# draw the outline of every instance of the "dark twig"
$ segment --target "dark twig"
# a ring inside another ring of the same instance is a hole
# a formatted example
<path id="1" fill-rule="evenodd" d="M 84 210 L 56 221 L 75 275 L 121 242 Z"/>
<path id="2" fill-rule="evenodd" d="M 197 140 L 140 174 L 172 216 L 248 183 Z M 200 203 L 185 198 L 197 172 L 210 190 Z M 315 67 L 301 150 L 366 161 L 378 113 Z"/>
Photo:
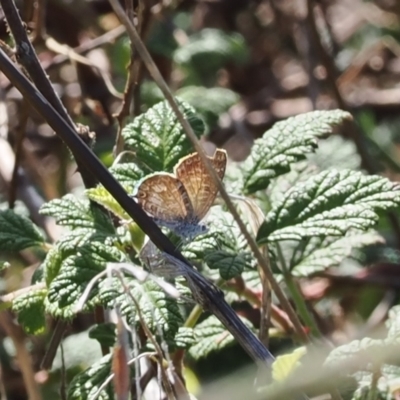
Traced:
<path id="1" fill-rule="evenodd" d="M 18 126 L 16 130 L 16 139 L 14 147 L 15 159 L 13 170 L 11 184 L 10 182 L 9 194 L 8 198 L 9 208 L 14 208 L 15 203 L 17 196 L 17 191 L 19 183 L 18 179 L 19 175 L 18 172 L 22 154 L 22 149 L 23 141 L 25 137 L 25 132 L 26 126 L 28 119 L 28 104 L 24 101 L 22 101 L 21 111 Z"/>
<path id="2" fill-rule="evenodd" d="M 116 39 L 122 35 L 125 31 L 125 26 L 121 25 L 107 32 L 102 35 L 80 45 L 72 49 L 74 53 L 79 54 L 83 54 L 103 45 L 108 44 Z M 44 70 L 49 70 L 62 64 L 69 61 L 70 57 L 68 55 L 60 54 L 55 56 L 52 60 L 47 63 L 43 64 Z"/>
<path id="3" fill-rule="evenodd" d="M 31 43 L 28 37 L 20 16 L 13 0 L 0 0 L 3 10 L 16 44 L 16 52 L 17 60 L 21 63 L 28 73 L 34 83 L 39 90 L 48 101 L 67 123 L 70 127 L 74 127 L 74 123 L 65 109 L 42 68 Z"/>
<path id="4" fill-rule="evenodd" d="M 41 400 L 41 396 L 39 388 L 34 376 L 33 363 L 30 355 L 26 346 L 25 336 L 21 327 L 14 322 L 10 312 L 6 311 L 0 312 L 0 326 L 5 333 L 12 339 L 16 352 L 17 361 L 23 377 L 24 383 L 27 393 L 27 398 L 34 400 Z"/>
<path id="5" fill-rule="evenodd" d="M 68 325 L 66 321 L 58 320 L 55 325 L 50 341 L 45 354 L 42 360 L 40 367 L 45 370 L 49 370 L 51 367 L 57 351 L 58 347 L 62 340 L 65 334 Z"/>
<path id="6" fill-rule="evenodd" d="M 184 263 L 167 253 L 163 253 L 160 257 L 166 260 L 165 265 L 160 268 L 153 268 L 152 272 L 162 275 L 166 272 L 169 277 L 172 274 L 185 276 L 193 295 L 197 303 L 205 309 L 211 311 L 220 320 L 252 358 L 257 363 L 263 366 L 272 364 L 275 358 L 266 348 L 257 337 L 253 335 L 250 337 L 242 328 L 242 323 L 235 311 L 223 300 L 223 292 L 216 286 L 211 283 L 198 272 L 194 269 L 189 267 Z"/>
<path id="7" fill-rule="evenodd" d="M 136 54 L 134 45 L 131 42 L 131 47 L 130 62 L 128 68 L 128 72 L 124 92 L 124 97 L 121 106 L 121 108 L 117 115 L 115 116 L 119 124 L 116 140 L 115 155 L 119 154 L 123 149 L 123 144 L 122 131 L 126 119 L 130 114 L 131 107 L 135 92 L 135 88 L 138 83 L 140 73 L 141 57 L 135 57 Z M 126 13 L 132 24 L 134 24 L 134 15 L 133 0 L 125 0 Z M 141 17 L 143 13 L 142 4 L 140 3 L 138 7 L 139 14 L 137 18 L 138 24 L 138 32 L 140 36 L 142 23 L 141 22 Z"/>

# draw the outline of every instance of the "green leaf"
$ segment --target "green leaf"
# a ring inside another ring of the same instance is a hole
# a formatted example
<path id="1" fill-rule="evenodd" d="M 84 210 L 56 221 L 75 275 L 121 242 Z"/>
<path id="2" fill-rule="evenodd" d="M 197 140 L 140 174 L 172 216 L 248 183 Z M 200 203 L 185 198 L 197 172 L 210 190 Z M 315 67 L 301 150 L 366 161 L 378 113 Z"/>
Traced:
<path id="1" fill-rule="evenodd" d="M 399 339 L 400 337 L 400 306 L 395 306 L 390 309 L 389 313 L 389 317 L 387 321 L 386 320 L 386 324 L 388 328 L 388 338 L 395 339 Z"/>
<path id="2" fill-rule="evenodd" d="M 103 186 L 98 186 L 95 188 L 86 189 L 85 193 L 89 199 L 101 205 L 122 220 L 129 221 L 131 218 L 115 199 Z M 124 188 L 128 192 L 132 192 L 132 190 L 128 190 L 125 186 Z"/>
<path id="3" fill-rule="evenodd" d="M 181 326 L 178 331 L 174 339 L 173 343 L 173 347 L 176 348 L 183 349 L 187 349 L 191 346 L 192 346 L 195 341 L 195 336 L 193 328 L 185 327 L 186 326 Z M 168 345 L 171 346 L 171 344 Z"/>
<path id="4" fill-rule="evenodd" d="M 90 328 L 89 333 L 89 337 L 98 341 L 101 346 L 113 347 L 116 341 L 116 325 L 110 322 L 108 323 L 96 324 Z"/>
<path id="5" fill-rule="evenodd" d="M 92 203 L 87 199 L 78 199 L 74 196 L 69 194 L 60 199 L 55 199 L 43 205 L 40 211 L 43 214 L 51 216 L 56 219 L 57 224 L 68 227 L 71 230 L 57 243 L 58 247 L 64 251 L 73 251 L 77 246 L 82 246 L 86 243 L 93 241 L 103 242 L 111 245 L 117 238 L 115 233 L 115 229 L 109 216 L 98 206 Z"/>
<path id="6" fill-rule="evenodd" d="M 211 269 L 219 269 L 220 274 L 222 279 L 228 280 L 237 276 L 242 273 L 246 264 L 250 264 L 250 254 L 247 253 L 235 254 L 222 250 L 216 250 L 218 251 L 208 252 L 205 257 L 205 261 Z"/>
<path id="7" fill-rule="evenodd" d="M 72 305 L 78 301 L 90 280 L 97 274 L 105 269 L 108 262 L 117 262 L 122 260 L 124 256 L 117 249 L 98 242 L 91 242 L 84 246 L 75 249 L 75 253 L 69 256 L 62 261 L 61 268 L 58 275 L 51 283 L 48 294 L 48 298 L 51 303 L 57 303 L 60 308 Z M 91 294 L 92 298 L 96 292 L 95 288 Z"/>
<path id="8" fill-rule="evenodd" d="M 76 315 L 75 305 L 72 305 L 61 308 L 58 303 L 56 303 L 50 302 L 48 297 L 46 297 L 44 303 L 45 309 L 45 313 L 53 317 L 54 318 L 63 320 L 67 321 L 71 321 Z"/>
<path id="9" fill-rule="evenodd" d="M 58 225 L 66 226 L 73 230 L 80 229 L 90 229 L 94 231 L 103 233 L 105 235 L 112 235 L 115 233 L 114 228 L 110 219 L 102 210 L 95 206 L 92 206 L 87 199 L 77 199 L 74 195 L 68 194 L 61 199 L 56 199 L 44 204 L 41 208 L 40 213 L 55 218 Z"/>
<path id="10" fill-rule="evenodd" d="M 247 243 L 237 226 L 231 214 L 225 211 L 221 207 L 215 206 L 211 211 L 208 217 L 208 221 L 209 231 L 184 247 L 184 254 L 189 258 L 206 262 L 209 268 L 214 269 L 218 269 L 222 278 L 226 280 L 238 275 L 246 268 L 252 268 L 252 260 L 249 252 L 247 248 Z"/>
<path id="11" fill-rule="evenodd" d="M 345 345 L 340 346 L 331 351 L 329 355 L 325 361 L 325 365 L 331 367 L 339 367 L 343 361 L 354 367 L 350 372 L 356 372 L 361 370 L 366 371 L 373 371 L 373 365 L 372 365 L 377 353 L 381 353 L 387 345 L 385 340 L 378 340 L 369 338 L 365 338 L 361 340 L 355 340 Z M 353 364 L 356 359 L 357 363 Z"/>
<path id="12" fill-rule="evenodd" d="M 144 172 L 140 169 L 138 165 L 132 162 L 127 162 L 125 163 L 116 163 L 111 166 L 109 170 L 110 172 L 128 192 L 132 192 L 138 181 L 144 177 Z"/>
<path id="13" fill-rule="evenodd" d="M 365 176 L 359 172 L 344 170 L 339 171 L 329 170 L 323 172 L 303 183 L 296 185 L 289 190 L 282 201 L 269 212 L 257 235 L 257 240 L 259 244 L 282 240 L 298 240 L 314 236 L 340 236 L 345 234 L 349 229 L 364 230 L 368 229 L 378 221 L 377 211 L 395 207 L 400 201 L 400 191 L 398 187 L 387 179 L 376 176 Z"/>
<path id="14" fill-rule="evenodd" d="M 292 274 L 298 277 L 306 277 L 314 273 L 325 270 L 330 267 L 339 265 L 344 259 L 350 256 L 353 250 L 375 244 L 384 242 L 383 238 L 378 233 L 372 232 L 362 233 L 358 232 L 344 237 L 336 238 L 313 238 L 312 242 L 304 250 L 301 255 L 297 257 L 295 262 L 291 264 Z"/>
<path id="15" fill-rule="evenodd" d="M 37 227 L 28 219 L 17 214 L 12 210 L 7 210 L 3 211 L 0 211 L 0 251 L 20 251 L 28 247 L 39 246 L 44 243 L 44 238 Z"/>
<path id="16" fill-rule="evenodd" d="M 271 179 L 288 172 L 292 163 L 299 161 L 305 158 L 307 154 L 313 152 L 317 146 L 316 139 L 332 132 L 333 126 L 339 124 L 345 120 L 352 118 L 350 114 L 341 110 L 334 110 L 330 111 L 315 111 L 299 115 L 277 123 L 259 139 L 255 141 L 250 157 L 246 161 L 243 166 L 244 182 L 244 193 L 249 194 L 266 189 L 270 183 Z"/>
<path id="17" fill-rule="evenodd" d="M 37 335 L 43 333 L 46 326 L 44 300 L 47 294 L 47 289 L 39 289 L 33 290 L 18 297 L 13 301 L 12 310 L 18 314 L 18 320 L 27 334 Z"/>
<path id="18" fill-rule="evenodd" d="M 108 376 L 111 374 L 111 354 L 108 354 L 84 371 L 76 375 L 68 386 L 67 397 L 68 400 L 88 400 L 92 399 Z M 103 389 L 97 399 L 100 400 L 110 400 L 114 398 L 113 394 L 112 383 L 110 382 L 104 390 Z"/>
<path id="19" fill-rule="evenodd" d="M 183 324 L 183 319 L 176 301 L 168 296 L 155 282 L 149 281 L 142 283 L 130 278 L 125 278 L 125 285 L 138 303 L 144 320 L 148 327 L 154 334 L 162 336 L 166 340 L 173 340 L 179 328 Z M 99 298 L 103 305 L 107 307 L 119 307 L 121 311 L 122 315 L 126 317 L 129 324 L 139 324 L 139 319 L 134 302 L 129 295 L 125 293 L 120 281 L 115 278 L 103 280 L 99 286 Z"/>
<path id="20" fill-rule="evenodd" d="M 242 63 L 247 59 L 248 53 L 244 39 L 240 34 L 227 34 L 221 30 L 208 28 L 201 31 L 190 36 L 187 44 L 178 48 L 174 54 L 174 61 L 178 64 L 195 69 L 197 73 L 204 74 L 208 73 L 215 75 L 218 69 L 228 62 Z"/>
<path id="21" fill-rule="evenodd" d="M 368 400 L 372 399 L 377 400 L 390 400 L 395 399 L 390 392 L 390 387 L 384 382 L 379 382 L 377 387 L 372 388 L 371 386 L 372 378 L 370 380 L 360 387 L 355 391 L 351 400 Z M 372 373 L 371 376 L 372 377 Z"/>
<path id="22" fill-rule="evenodd" d="M 174 113 L 166 101 L 164 101 L 154 106 L 145 113 L 135 118 L 134 122 L 126 126 L 122 132 L 127 149 L 133 150 L 136 154 L 138 165 L 146 168 L 148 172 L 159 171 L 171 172 L 178 161 L 192 150 L 191 142 L 187 138 L 183 130 Z M 195 115 L 194 109 L 185 102 L 177 100 L 181 110 L 198 138 L 205 130 L 204 122 Z"/>
<path id="23" fill-rule="evenodd" d="M 389 317 L 386 323 L 388 330 L 387 339 L 379 340 L 367 338 L 361 340 L 357 340 L 345 345 L 338 347 L 331 352 L 325 362 L 328 367 L 333 367 L 341 365 L 347 365 L 353 368 L 346 373 L 352 373 L 358 384 L 358 388 L 353 395 L 353 399 L 370 399 L 370 396 L 372 380 L 376 378 L 372 374 L 379 372 L 380 376 L 377 383 L 376 393 L 374 393 L 374 398 L 391 399 L 398 388 L 398 381 L 400 370 L 398 358 L 400 342 L 400 317 L 400 306 L 394 306 L 389 312 Z"/>
<path id="24" fill-rule="evenodd" d="M 49 250 L 43 263 L 44 277 L 47 288 L 58 274 L 61 267 L 62 262 L 68 254 L 68 252 L 63 251 L 59 246 L 55 245 Z"/>
<path id="25" fill-rule="evenodd" d="M 146 36 L 146 46 L 152 55 L 156 54 L 161 55 L 167 59 L 171 59 L 172 55 L 175 50 L 179 45 L 174 34 L 172 34 L 171 28 L 171 24 L 173 24 L 176 30 L 175 22 L 166 18 L 158 18 L 152 22 L 151 28 Z"/>
<path id="26" fill-rule="evenodd" d="M 216 125 L 220 116 L 229 110 L 229 108 L 239 101 L 239 96 L 234 92 L 228 89 L 219 87 L 209 88 L 202 86 L 186 86 L 177 91 L 176 95 L 183 100 L 189 103 L 204 119 L 209 127 L 212 127 Z"/>
<path id="27" fill-rule="evenodd" d="M 344 139 L 341 135 L 333 135 L 323 140 L 320 140 L 318 144 L 318 148 L 315 154 L 310 154 L 307 161 L 317 166 L 321 170 L 332 168 L 339 169 L 347 169 L 356 170 L 360 169 L 361 161 L 360 155 L 358 153 L 356 145 L 353 141 Z"/>
<path id="28" fill-rule="evenodd" d="M 206 356 L 210 353 L 214 351 L 220 350 L 235 342 L 234 338 L 226 329 L 218 319 L 214 316 L 211 316 L 206 319 L 197 325 L 194 329 L 196 339 L 196 343 L 191 347 L 189 352 L 192 357 L 196 359 L 199 359 Z M 247 327 L 254 331 L 254 328 L 248 320 L 240 317 Z"/>
<path id="29" fill-rule="evenodd" d="M 295 349 L 292 353 L 278 356 L 272 366 L 272 374 L 274 381 L 282 381 L 286 379 L 293 371 L 301 365 L 299 361 L 307 352 L 306 347 L 302 347 Z"/>

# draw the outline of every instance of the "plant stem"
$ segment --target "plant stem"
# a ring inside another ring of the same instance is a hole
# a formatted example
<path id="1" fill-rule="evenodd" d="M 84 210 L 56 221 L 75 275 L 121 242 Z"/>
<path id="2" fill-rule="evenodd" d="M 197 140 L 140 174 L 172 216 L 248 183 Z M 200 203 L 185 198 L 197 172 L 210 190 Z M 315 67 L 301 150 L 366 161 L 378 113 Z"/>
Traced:
<path id="1" fill-rule="evenodd" d="M 371 385 L 367 400 L 376 400 L 378 397 L 378 381 L 381 375 L 379 371 L 375 371 L 372 375 Z"/>
<path id="2" fill-rule="evenodd" d="M 185 327 L 191 327 L 193 328 L 196 324 L 203 311 L 202 307 L 198 305 L 196 305 L 192 310 L 189 315 L 184 324 Z"/>
<path id="3" fill-rule="evenodd" d="M 316 322 L 314 318 L 308 309 L 303 297 L 293 277 L 289 268 L 287 267 L 286 262 L 283 256 L 281 248 L 278 243 L 277 247 L 277 251 L 284 279 L 287 287 L 291 295 L 291 297 L 296 306 L 297 311 L 305 324 L 310 328 L 311 332 L 314 337 L 321 337 L 321 333 Z"/>
<path id="4" fill-rule="evenodd" d="M 313 316 L 309 311 L 302 295 L 297 285 L 289 271 L 289 273 L 283 274 L 286 285 L 291 295 L 292 299 L 296 306 L 296 309 L 306 326 L 310 328 L 311 332 L 314 337 L 321 337 L 321 333 Z"/>

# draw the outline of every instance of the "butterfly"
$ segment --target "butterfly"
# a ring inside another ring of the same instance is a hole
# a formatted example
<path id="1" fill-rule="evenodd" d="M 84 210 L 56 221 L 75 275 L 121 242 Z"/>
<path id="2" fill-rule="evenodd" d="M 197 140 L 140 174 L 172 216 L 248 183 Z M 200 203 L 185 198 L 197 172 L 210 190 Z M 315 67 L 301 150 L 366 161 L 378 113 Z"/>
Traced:
<path id="1" fill-rule="evenodd" d="M 174 174 L 160 172 L 147 176 L 138 185 L 136 197 L 140 206 L 151 216 L 157 224 L 168 228 L 181 237 L 191 239 L 198 235 L 207 231 L 207 227 L 200 223 L 214 202 L 218 192 L 218 188 L 208 172 L 198 153 L 193 153 L 181 159 L 174 168 Z M 208 157 L 219 178 L 223 179 L 225 172 L 227 159 L 226 152 L 221 149 L 217 149 L 213 157 Z"/>

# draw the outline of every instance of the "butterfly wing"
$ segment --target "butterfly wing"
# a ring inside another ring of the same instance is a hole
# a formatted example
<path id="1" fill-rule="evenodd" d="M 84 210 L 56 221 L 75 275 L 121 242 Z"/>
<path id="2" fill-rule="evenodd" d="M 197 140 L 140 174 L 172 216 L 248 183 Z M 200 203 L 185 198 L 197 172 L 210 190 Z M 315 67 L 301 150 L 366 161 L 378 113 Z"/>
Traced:
<path id="1" fill-rule="evenodd" d="M 182 159 L 175 168 L 175 173 L 179 181 L 183 183 L 193 208 L 193 219 L 202 220 L 214 202 L 218 192 L 218 189 L 203 163 L 198 153 L 194 153 Z M 208 157 L 218 176 L 223 179 L 225 172 L 227 159 L 226 152 L 221 149 L 217 149 L 213 157 Z"/>
<path id="2" fill-rule="evenodd" d="M 188 214 L 192 212 L 192 206 L 186 190 L 183 184 L 177 178 L 170 174 L 164 173 L 156 173 L 144 178 L 139 184 L 136 195 L 139 205 L 149 214 L 160 222 L 168 224 L 169 223 L 173 224 L 177 222 L 185 219 Z"/>

